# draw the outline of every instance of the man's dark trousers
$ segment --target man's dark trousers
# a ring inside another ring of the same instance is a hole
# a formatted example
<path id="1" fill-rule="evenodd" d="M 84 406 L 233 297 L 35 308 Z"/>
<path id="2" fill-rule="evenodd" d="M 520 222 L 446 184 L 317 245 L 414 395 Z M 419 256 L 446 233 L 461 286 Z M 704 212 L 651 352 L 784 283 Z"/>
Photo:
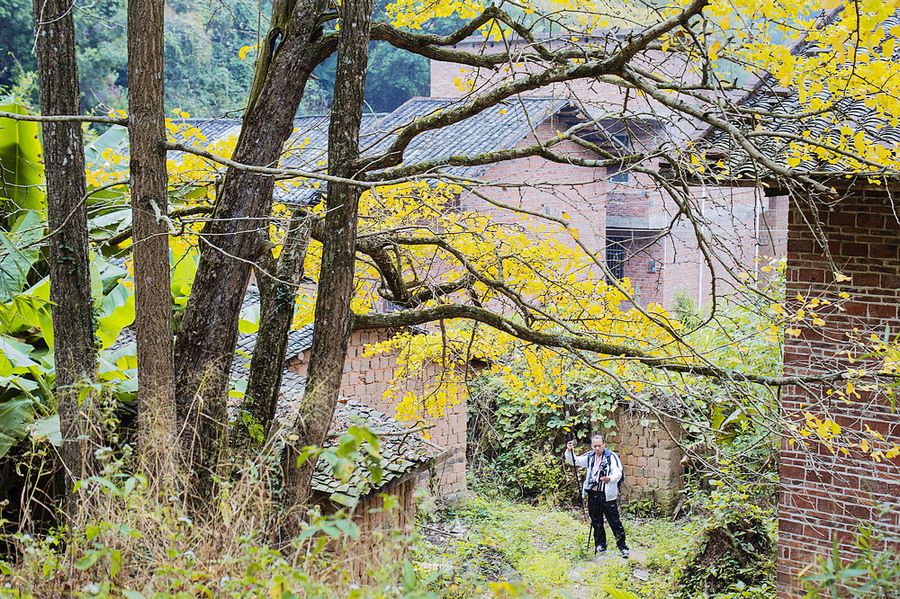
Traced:
<path id="1" fill-rule="evenodd" d="M 604 492 L 588 490 L 588 509 L 594 533 L 594 544 L 606 548 L 606 535 L 603 523 L 604 516 L 609 524 L 615 538 L 617 547 L 621 550 L 626 549 L 625 532 L 620 518 L 617 500 L 606 501 Z"/>

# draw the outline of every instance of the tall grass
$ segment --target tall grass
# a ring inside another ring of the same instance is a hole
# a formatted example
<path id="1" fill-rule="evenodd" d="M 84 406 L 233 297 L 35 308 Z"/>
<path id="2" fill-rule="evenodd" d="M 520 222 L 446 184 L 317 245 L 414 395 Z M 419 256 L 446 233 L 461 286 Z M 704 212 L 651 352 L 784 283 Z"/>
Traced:
<path id="1" fill-rule="evenodd" d="M 273 471 L 258 464 L 246 467 L 232 480 L 220 480 L 215 497 L 199 507 L 185 498 L 186 479 L 176 468 L 155 477 L 151 486 L 145 476 L 117 471 L 79 481 L 76 493 L 77 500 L 60 519 L 61 524 L 40 532 L 36 527 L 24 525 L 4 537 L 9 553 L 0 557 L 0 597 L 106 597 L 147 598 L 214 597 L 422 597 L 434 595 L 417 591 L 417 581 L 404 557 L 412 538 L 408 531 L 392 527 L 370 533 L 372 551 L 366 551 L 360 541 L 360 531 L 349 513 L 322 515 L 317 509 L 303 510 L 304 530 L 293 540 L 277 536 L 285 511 L 278 500 Z"/>

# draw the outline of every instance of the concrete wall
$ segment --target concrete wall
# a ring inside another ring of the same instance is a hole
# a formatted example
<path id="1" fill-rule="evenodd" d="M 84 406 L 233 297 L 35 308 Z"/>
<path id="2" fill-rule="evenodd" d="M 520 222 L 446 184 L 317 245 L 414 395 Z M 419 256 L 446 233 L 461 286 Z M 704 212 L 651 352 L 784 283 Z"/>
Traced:
<path id="1" fill-rule="evenodd" d="M 363 356 L 366 346 L 385 341 L 392 332 L 385 330 L 356 332 L 351 335 L 341 388 L 341 395 L 361 401 L 372 408 L 390 416 L 396 416 L 395 405 L 383 397 L 395 373 L 397 352 L 368 357 Z M 440 496 L 465 490 L 466 404 L 466 397 L 460 397 L 455 405 L 448 406 L 443 416 L 426 423 L 435 425 L 426 432 L 434 442 L 450 452 L 437 466 L 435 490 Z M 440 365 L 431 363 L 424 368 L 408 390 L 421 396 L 429 381 L 434 381 L 440 374 Z M 288 361 L 288 368 L 305 378 L 309 362 L 309 349 L 298 356 Z"/>
<path id="2" fill-rule="evenodd" d="M 900 550 L 900 510 L 896 510 L 900 489 L 900 458 L 876 460 L 858 447 L 864 438 L 868 444 L 887 448 L 900 445 L 900 418 L 887 397 L 859 389 L 845 401 L 829 390 L 845 388 L 845 383 L 786 387 L 783 392 L 782 410 L 787 434 L 781 448 L 779 521 L 778 597 L 784 599 L 802 596 L 797 578 L 800 571 L 831 550 L 836 537 L 842 559 L 850 560 L 858 555 L 853 543 L 859 522 L 873 522 L 878 530 L 892 538 L 894 550 Z M 855 189 L 830 210 L 820 204 L 818 216 L 835 264 L 853 281 L 836 284 L 832 268 L 807 224 L 814 218 L 791 207 L 789 228 L 786 295 L 789 313 L 796 313 L 798 292 L 805 298 L 826 297 L 836 304 L 816 308 L 826 325 L 809 327 L 808 318 L 797 327 L 803 332 L 797 337 L 785 336 L 785 375 L 807 375 L 875 366 L 869 359 L 849 364 L 846 353 L 851 337 L 866 339 L 872 334 L 883 336 L 888 329 L 894 337 L 900 328 L 900 225 L 898 208 L 887 191 L 876 187 Z M 841 437 L 830 441 L 836 452 L 809 437 L 788 442 L 791 427 L 804 427 L 806 414 L 822 419 L 828 417 L 841 425 Z M 882 516 L 877 509 L 878 502 L 893 508 Z M 842 301 L 835 295 L 844 291 L 852 297 Z M 885 439 L 882 443 L 869 429 Z M 836 450 L 843 446 L 847 453 Z"/>

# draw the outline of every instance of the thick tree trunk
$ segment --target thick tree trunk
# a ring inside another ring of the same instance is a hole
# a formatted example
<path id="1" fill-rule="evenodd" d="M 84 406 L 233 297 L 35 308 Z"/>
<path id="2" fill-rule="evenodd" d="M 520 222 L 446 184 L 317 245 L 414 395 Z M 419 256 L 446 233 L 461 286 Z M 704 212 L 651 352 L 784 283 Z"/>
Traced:
<path id="1" fill-rule="evenodd" d="M 86 184 L 83 142 L 80 122 L 45 122 L 43 126 L 43 160 L 45 167 L 49 238 L 49 257 L 57 398 L 63 443 L 62 456 L 67 473 L 64 488 L 68 497 L 74 481 L 92 475 L 94 446 L 99 437 L 97 420 L 92 421 L 94 394 L 89 394 L 79 403 L 79 382 L 93 383 L 96 372 L 96 351 L 94 346 L 87 215 L 85 200 Z M 79 94 L 72 1 L 68 0 L 33 0 L 41 107 L 44 116 L 79 114 Z"/>
<path id="2" fill-rule="evenodd" d="M 363 188 L 351 184 L 330 182 L 326 201 L 325 234 L 315 314 L 315 327 L 305 394 L 295 426 L 299 439 L 297 445 L 286 449 L 284 457 L 285 481 L 285 495 L 290 506 L 305 503 L 309 496 L 315 460 L 308 460 L 299 468 L 296 462 L 298 449 L 308 445 L 321 446 L 325 440 L 337 402 L 350 333 L 355 261 L 358 205 Z M 351 179 L 359 174 L 354 171 L 359 152 L 359 138 L 373 5 L 371 0 L 345 0 L 340 6 L 341 26 L 338 47 L 335 89 L 329 133 L 329 174 Z M 287 532 L 291 535 L 298 532 L 292 519 Z"/>
<path id="3" fill-rule="evenodd" d="M 132 182 L 133 253 L 136 307 L 136 330 L 139 391 L 139 426 L 142 455 L 151 474 L 171 458 L 175 432 L 174 367 L 167 209 L 167 176 L 165 152 L 161 145 L 165 140 L 163 56 L 164 0 L 130 0 L 128 4 L 128 46 L 130 171 Z"/>
<path id="4" fill-rule="evenodd" d="M 179 420 L 183 424 L 181 445 L 187 452 L 191 470 L 199 480 L 199 491 L 202 496 L 211 490 L 208 483 L 215 470 L 224 446 L 227 427 L 225 407 L 229 369 L 233 359 L 240 308 L 253 262 L 264 250 L 273 185 L 273 178 L 230 168 L 226 175 L 213 218 L 201 236 L 202 252 L 197 274 L 175 344 L 176 379 L 176 398 Z M 294 117 L 310 74 L 321 58 L 322 47 L 310 42 L 317 28 L 317 20 L 326 5 L 325 0 L 302 0 L 296 6 L 284 32 L 266 37 L 273 42 L 282 39 L 276 48 L 263 48 L 264 58 L 260 58 L 254 89 L 261 90 L 251 98 L 233 156 L 236 162 L 257 166 L 277 165 L 285 141 L 292 131 Z"/>
<path id="5" fill-rule="evenodd" d="M 260 323 L 251 363 L 246 393 L 239 420 L 235 427 L 233 446 L 237 451 L 243 451 L 251 444 L 253 438 L 245 418 L 254 427 L 263 440 L 271 432 L 281 385 L 288 334 L 293 318 L 297 288 L 303 276 L 310 231 L 309 218 L 304 211 L 297 210 L 291 219 L 280 256 L 275 264 L 274 258 L 271 265 L 261 264 L 257 269 L 257 279 L 260 292 Z"/>

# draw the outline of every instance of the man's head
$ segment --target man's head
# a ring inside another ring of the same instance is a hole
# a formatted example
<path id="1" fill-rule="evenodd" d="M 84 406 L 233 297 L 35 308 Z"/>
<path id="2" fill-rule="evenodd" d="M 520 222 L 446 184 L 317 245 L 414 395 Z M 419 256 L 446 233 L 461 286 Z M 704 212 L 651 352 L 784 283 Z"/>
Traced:
<path id="1" fill-rule="evenodd" d="M 602 454 L 605 448 L 605 442 L 603 436 L 599 434 L 594 434 L 591 439 L 591 446 L 594 452 L 598 455 Z"/>

